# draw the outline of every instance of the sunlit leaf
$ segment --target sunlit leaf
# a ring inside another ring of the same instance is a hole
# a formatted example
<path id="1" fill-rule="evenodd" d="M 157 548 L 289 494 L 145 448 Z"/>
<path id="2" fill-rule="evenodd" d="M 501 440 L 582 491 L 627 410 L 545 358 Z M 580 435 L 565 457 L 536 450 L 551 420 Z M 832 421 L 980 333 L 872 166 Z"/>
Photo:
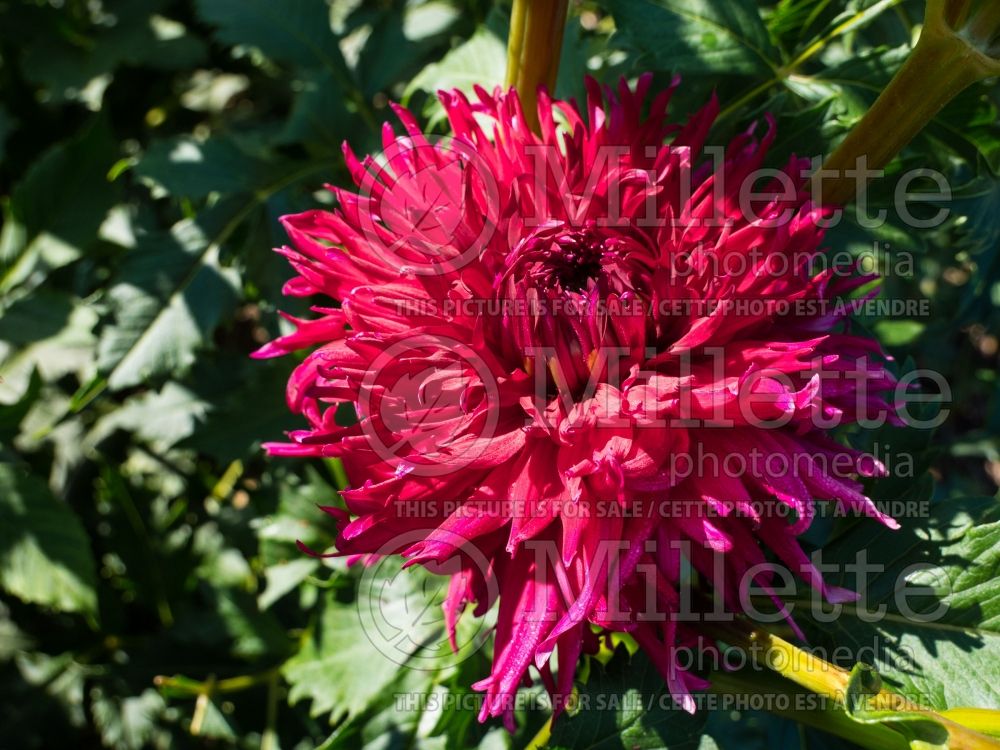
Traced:
<path id="1" fill-rule="evenodd" d="M 615 20 L 617 33 L 613 41 L 636 56 L 634 64 L 640 68 L 651 68 L 672 72 L 696 74 L 717 73 L 766 74 L 779 63 L 777 52 L 772 45 L 756 4 L 750 0 L 737 0 L 723 3 L 710 0 L 608 0 L 607 4 Z"/>
<path id="2" fill-rule="evenodd" d="M 234 270 L 222 266 L 220 262 L 220 243 L 227 233 L 234 214 L 226 206 L 196 221 L 183 221 L 168 234 L 143 240 L 127 257 L 109 294 L 116 315 L 115 323 L 104 330 L 100 339 L 98 367 L 107 374 L 109 386 L 115 389 L 131 386 L 169 372 L 182 373 L 190 367 L 198 350 L 205 345 L 222 315 L 235 304 L 238 279 Z"/>
<path id="3" fill-rule="evenodd" d="M 53 496 L 44 482 L 20 468 L 7 464 L 0 464 L 0 587 L 22 600 L 63 611 L 96 615 L 96 577 L 87 534 L 72 510 Z"/>
<path id="4" fill-rule="evenodd" d="M 41 282 L 50 270 L 61 267 L 79 258 L 86 246 L 93 242 L 98 228 L 116 199 L 117 189 L 106 176 L 117 155 L 117 147 L 103 119 L 89 125 L 76 139 L 52 147 L 32 166 L 13 192 L 0 235 L 0 293 L 7 292 L 20 284 Z"/>

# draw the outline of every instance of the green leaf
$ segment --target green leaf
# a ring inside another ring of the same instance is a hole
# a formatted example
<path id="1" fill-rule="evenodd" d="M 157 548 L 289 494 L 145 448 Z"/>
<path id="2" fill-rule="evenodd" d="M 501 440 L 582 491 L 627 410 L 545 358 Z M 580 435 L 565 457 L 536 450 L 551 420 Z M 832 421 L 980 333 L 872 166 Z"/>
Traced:
<path id="1" fill-rule="evenodd" d="M 659 672 L 641 651 L 631 656 L 624 647 L 619 647 L 606 667 L 592 661 L 592 669 L 587 683 L 579 688 L 579 709 L 557 719 L 553 724 L 550 743 L 546 746 L 552 750 L 652 750 L 680 748 L 697 748 L 707 718 L 705 713 L 690 714 L 675 704 Z"/>
<path id="2" fill-rule="evenodd" d="M 201 602 L 198 606 L 181 612 L 171 634 L 178 642 L 193 647 L 206 648 L 213 652 L 249 661 L 282 658 L 290 653 L 292 644 L 286 632 L 271 612 L 260 612 L 254 597 L 242 590 L 215 585 L 211 571 L 205 565 L 201 573 L 203 581 L 200 587 Z"/>
<path id="3" fill-rule="evenodd" d="M 813 38 L 797 40 L 800 46 L 809 49 L 815 49 L 817 53 L 836 43 L 850 56 L 855 47 L 870 48 L 913 43 L 913 30 L 905 23 L 901 23 L 899 15 L 890 12 L 897 6 L 902 5 L 906 0 L 848 0 L 842 3 L 829 3 L 829 10 L 838 12 L 831 14 Z M 819 17 L 813 16 L 814 22 Z"/>
<path id="4" fill-rule="evenodd" d="M 273 515 L 257 518 L 251 524 L 256 528 L 260 546 L 260 557 L 265 566 L 271 567 L 302 559 L 316 560 L 307 556 L 298 548 L 297 543 L 301 542 L 311 549 L 322 552 L 328 547 L 336 533 L 336 526 L 331 517 L 319 509 L 324 506 L 334 506 L 338 501 L 336 490 L 323 478 L 314 466 L 308 466 L 304 473 L 304 479 L 294 476 L 283 475 L 278 489 L 279 495 L 278 507 Z"/>
<path id="5" fill-rule="evenodd" d="M 207 46 L 203 41 L 191 35 L 183 25 L 158 14 L 167 4 L 166 0 L 112 0 L 106 3 L 102 21 L 88 29 L 89 34 L 41 34 L 26 49 L 24 68 L 27 75 L 45 88 L 49 102 L 80 101 L 96 112 L 101 107 L 103 96 L 117 69 L 124 65 L 138 66 L 169 70 L 179 70 L 196 67 L 206 56 Z"/>
<path id="6" fill-rule="evenodd" d="M 99 344 L 98 367 L 107 374 L 109 387 L 116 390 L 138 384 L 166 373 L 180 375 L 190 367 L 198 349 L 206 345 L 214 328 L 235 303 L 239 284 L 236 272 L 220 264 L 220 243 L 236 223 L 231 205 L 221 204 L 196 220 L 183 220 L 168 234 L 144 239 L 125 257 L 114 285 L 108 293 L 116 322 L 104 329 Z"/>
<path id="7" fill-rule="evenodd" d="M 691 74 L 707 74 L 711 73 L 761 75 L 772 72 L 780 61 L 762 21 L 756 4 L 750 0 L 734 0 L 727 2 L 712 0 L 609 0 L 606 4 L 614 17 L 617 32 L 611 41 L 637 56 L 632 61 L 633 67 Z"/>
<path id="8" fill-rule="evenodd" d="M 232 742 L 236 741 L 240 735 L 239 731 L 215 699 L 208 699 L 205 704 L 203 717 L 197 733 L 201 737 Z"/>
<path id="9" fill-rule="evenodd" d="M 203 21 L 216 27 L 215 36 L 220 42 L 231 45 L 250 45 L 258 48 L 267 56 L 275 60 L 304 68 L 327 68 L 342 81 L 350 77 L 338 44 L 338 40 L 331 27 L 330 8 L 326 0 L 284 0 L 280 4 L 269 0 L 196 0 L 197 13 Z"/>
<path id="10" fill-rule="evenodd" d="M 287 121 L 279 136 L 280 143 L 303 143 L 319 146 L 328 151 L 338 151 L 342 143 L 355 135 L 357 124 L 345 105 L 345 99 L 339 88 L 336 77 L 327 69 L 307 72 L 294 84 L 298 89 Z"/>
<path id="11" fill-rule="evenodd" d="M 447 0 L 427 0 L 418 4 L 408 3 L 403 9 L 403 31 L 406 38 L 415 41 L 423 41 L 440 37 L 452 30 L 453 26 L 460 21 L 462 14 L 461 9 L 454 3 Z"/>
<path id="12" fill-rule="evenodd" d="M 9 404 L 20 400 L 29 389 L 35 371 L 45 380 L 51 382 L 69 373 L 74 373 L 84 380 L 92 370 L 96 340 L 92 332 L 98 320 L 97 314 L 92 308 L 76 303 L 66 295 L 53 291 L 40 290 L 15 302 L 0 316 L 0 403 Z"/>
<path id="13" fill-rule="evenodd" d="M 11 736 L 10 727 L 19 725 L 19 734 L 23 734 L 27 728 L 51 721 L 59 728 L 65 720 L 78 727 L 84 722 L 84 690 L 86 680 L 95 670 L 74 657 L 74 653 L 69 651 L 52 655 L 37 651 L 18 654 L 15 658 L 17 669 L 25 684 L 33 689 L 25 694 L 25 700 L 19 705 L 2 704 L 6 721 L 0 723 L 0 737 L 4 738 L 6 744 L 17 746 L 19 741 L 6 742 Z"/>
<path id="14" fill-rule="evenodd" d="M 852 120 L 858 119 L 874 101 L 882 87 L 887 83 L 911 51 L 908 44 L 890 49 L 883 48 L 869 49 L 860 54 L 854 55 L 837 64 L 825 67 L 812 75 L 797 75 L 784 79 L 785 85 L 795 93 L 808 101 L 816 103 L 835 98 L 843 113 Z"/>
<path id="15" fill-rule="evenodd" d="M 186 135 L 173 139 L 156 141 L 135 167 L 135 173 L 161 193 L 198 200 L 214 192 L 229 195 L 250 192 L 274 179 L 278 167 L 272 162 L 244 151 L 231 138 L 215 137 L 202 143 Z"/>
<path id="16" fill-rule="evenodd" d="M 390 90 L 394 83 L 407 78 L 410 72 L 423 66 L 435 49 L 437 41 L 446 39 L 446 33 L 456 20 L 457 14 L 444 3 L 436 2 L 418 4 L 395 0 L 391 2 L 363 4 L 350 18 L 351 25 L 368 27 L 372 30 L 365 40 L 354 69 L 366 96 L 370 97 L 379 92 Z"/>
<path id="17" fill-rule="evenodd" d="M 105 747 L 115 750 L 138 750 L 152 746 L 162 746 L 169 741 L 169 735 L 160 724 L 168 710 L 164 700 L 154 689 L 149 688 L 134 696 L 109 695 L 103 687 L 95 687 L 89 692 L 91 712 Z"/>
<path id="18" fill-rule="evenodd" d="M 7 615 L 5 608 L 0 608 L 0 664 L 7 662 L 20 652 L 28 650 L 33 645 L 31 638 L 21 631 L 17 626 Z"/>
<path id="19" fill-rule="evenodd" d="M 936 142 L 955 152 L 972 165 L 980 158 L 983 160 L 992 176 L 1000 175 L 1000 113 L 997 106 L 989 97 L 991 88 L 988 83 L 973 86 L 961 93 L 937 115 L 928 127 L 927 133 L 934 136 Z"/>
<path id="20" fill-rule="evenodd" d="M 94 617 L 97 613 L 96 575 L 87 534 L 72 510 L 53 496 L 44 481 L 9 464 L 0 464 L 0 587 L 25 601 L 68 612 L 80 612 Z"/>
<path id="21" fill-rule="evenodd" d="M 292 363 L 287 361 L 265 363 L 247 358 L 244 354 L 217 356 L 213 354 L 201 358 L 192 375 L 193 382 L 197 383 L 201 399 L 212 404 L 212 408 L 196 431 L 181 444 L 184 449 L 194 449 L 224 465 L 239 459 L 245 459 L 260 455 L 261 445 L 264 441 L 278 439 L 288 430 L 295 428 L 300 424 L 288 410 L 282 395 Z M 251 411 L 245 407 L 249 402 L 256 406 Z M 331 498 L 327 496 L 320 504 L 329 504 Z M 311 515 L 314 506 L 305 512 Z"/>
<path id="22" fill-rule="evenodd" d="M 116 201 L 118 190 L 106 176 L 117 155 L 117 148 L 103 120 L 96 120 L 74 139 L 54 146 L 35 162 L 13 191 L 0 236 L 0 295 L 31 279 L 33 287 L 42 281 L 50 270 L 64 266 L 79 258 L 85 248 L 92 243 L 106 215 Z"/>
<path id="23" fill-rule="evenodd" d="M 525 742 L 537 733 L 540 725 L 548 718 L 540 708 L 529 717 L 519 714 L 517 732 L 513 735 L 495 724 L 480 724 L 475 717 L 482 695 L 470 687 L 489 670 L 490 655 L 485 650 L 471 654 L 468 659 L 443 663 L 440 669 L 415 669 L 408 666 L 399 669 L 392 683 L 372 700 L 364 712 L 353 715 L 339 725 L 318 750 L 408 750 L 412 748 L 451 750 L 476 747 L 482 750 L 509 750 L 526 747 Z M 472 617 L 460 619 L 457 638 L 463 643 L 469 632 L 479 629 Z M 540 688 L 532 688 L 537 698 Z"/>
<path id="24" fill-rule="evenodd" d="M 440 706 L 449 705 L 449 700 L 454 700 L 454 705 L 473 704 L 468 694 L 437 683 L 437 674 L 403 669 L 395 680 L 363 715 L 342 723 L 317 750 L 407 750 L 414 747 L 423 750 L 447 750 L 451 748 L 477 747 L 481 750 L 509 750 L 512 744 L 508 733 L 500 727 L 487 734 L 476 744 L 470 734 L 477 735 L 478 723 L 473 727 L 465 726 L 454 732 L 442 732 L 433 720 L 436 714 L 464 714 L 473 720 L 470 710 L 425 709 L 420 704 L 424 698 L 429 705 L 435 702 Z M 463 679 L 472 679 L 471 675 L 463 675 Z"/>
<path id="25" fill-rule="evenodd" d="M 876 670 L 867 665 L 858 664 L 852 670 L 844 698 L 848 717 L 862 724 L 877 724 L 886 725 L 903 735 L 913 750 L 947 750 L 949 734 L 944 725 L 924 713 L 912 711 L 898 711 L 874 709 L 870 704 L 870 698 L 878 694 L 882 686 L 882 681 Z"/>
<path id="26" fill-rule="evenodd" d="M 997 502 L 991 498 L 943 501 L 933 505 L 928 519 L 912 514 L 899 519 L 903 527 L 895 532 L 875 523 L 859 523 L 824 549 L 823 563 L 835 565 L 839 574 L 827 574 L 827 582 L 856 590 L 863 596 L 858 605 L 843 605 L 843 612 L 831 622 L 816 623 L 803 606 L 797 609 L 813 641 L 833 650 L 839 661 L 871 663 L 891 686 L 911 700 L 936 710 L 960 707 L 1000 708 L 1000 525 Z M 867 565 L 867 570 L 847 569 L 847 565 Z"/>
<path id="27" fill-rule="evenodd" d="M 480 26 L 470 38 L 447 53 L 443 58 L 424 67 L 408 84 L 406 92 L 407 98 L 419 89 L 434 95 L 439 90 L 457 89 L 470 94 L 474 85 L 480 85 L 488 90 L 503 84 L 506 62 L 506 43 L 488 26 Z"/>
<path id="28" fill-rule="evenodd" d="M 292 591 L 300 584 L 319 569 L 321 563 L 316 558 L 303 556 L 270 566 L 265 571 L 266 588 L 258 597 L 258 606 L 262 611 L 267 609 L 284 596 Z"/>
<path id="29" fill-rule="evenodd" d="M 441 589 L 448 582 L 442 577 L 433 577 L 418 569 L 398 570 L 398 560 L 389 559 L 365 576 L 371 586 L 363 586 L 355 603 L 341 602 L 331 595 L 324 598 L 321 610 L 299 652 L 284 665 L 283 674 L 290 685 L 289 702 L 311 701 L 310 713 L 314 716 L 330 714 L 333 722 L 362 712 L 381 696 L 397 675 L 427 644 L 444 645 L 445 637 L 440 613 Z M 415 668 L 428 668 L 415 663 Z"/>
<path id="30" fill-rule="evenodd" d="M 883 344 L 890 347 L 903 346 L 912 343 L 919 338 L 925 328 L 925 324 L 914 320 L 884 320 L 875 324 L 874 329 Z"/>
<path id="31" fill-rule="evenodd" d="M 793 155 L 802 155 L 805 147 L 810 144 L 817 144 L 817 140 L 825 137 L 824 129 L 831 118 L 832 101 L 827 100 L 804 107 L 794 108 L 789 104 L 792 97 L 788 92 L 780 92 L 761 107 L 759 113 L 772 112 L 778 113 L 776 127 L 777 133 L 775 141 L 767 155 L 767 161 L 773 165 L 785 165 Z M 759 117 L 758 110 L 752 116 Z"/>
<path id="32" fill-rule="evenodd" d="M 10 445 L 18 435 L 21 423 L 35 403 L 42 388 L 42 379 L 34 368 L 30 374 L 27 387 L 23 395 L 13 403 L 0 410 L 0 444 Z"/>
<path id="33" fill-rule="evenodd" d="M 91 436 L 94 441 L 118 428 L 127 430 L 154 447 L 158 451 L 165 451 L 177 443 L 193 434 L 212 406 L 187 389 L 174 382 L 167 382 L 159 392 L 149 391 L 126 401 L 124 405 L 102 419 Z"/>

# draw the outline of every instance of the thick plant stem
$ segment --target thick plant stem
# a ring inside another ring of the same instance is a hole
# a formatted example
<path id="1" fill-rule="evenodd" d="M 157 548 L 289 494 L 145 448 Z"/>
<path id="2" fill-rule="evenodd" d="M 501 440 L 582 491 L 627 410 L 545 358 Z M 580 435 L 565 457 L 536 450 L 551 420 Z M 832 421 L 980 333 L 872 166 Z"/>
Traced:
<path id="1" fill-rule="evenodd" d="M 984 48 L 988 48 L 1000 29 L 1000 4 L 994 1 L 982 4 L 971 18 L 968 25 L 968 32 L 970 37 Z"/>
<path id="2" fill-rule="evenodd" d="M 906 62 L 862 119 L 824 163 L 823 170 L 837 173 L 823 186 L 822 202 L 840 205 L 848 203 L 860 187 L 856 171 L 859 167 L 874 170 L 883 169 L 952 98 L 978 79 L 977 70 L 962 59 L 967 49 L 963 43 L 953 37 L 928 38 L 925 34 Z"/>
<path id="3" fill-rule="evenodd" d="M 971 729 L 995 737 L 1000 737 L 1000 711 L 991 709 L 971 708 L 955 708 L 940 712 L 943 716 Z"/>
<path id="4" fill-rule="evenodd" d="M 542 84 L 551 91 L 555 85 L 569 0 L 514 0 L 508 45 L 506 84 L 517 88 L 528 125 L 534 130 L 538 131 L 537 102 L 537 89 Z"/>
<path id="5" fill-rule="evenodd" d="M 762 631 L 754 631 L 749 637 L 746 647 L 763 660 L 763 664 L 773 671 L 810 691 L 826 697 L 844 705 L 851 676 L 849 672 L 825 661 L 772 634 Z M 976 731 L 932 710 L 919 705 L 893 692 L 883 689 L 871 698 L 868 710 L 924 715 L 929 720 L 941 725 L 948 733 L 948 746 L 950 750 L 1000 750 L 1000 741 Z"/>
<path id="6" fill-rule="evenodd" d="M 999 3 L 985 5 L 972 15 L 968 27 L 953 28 L 950 23 L 964 23 L 967 8 L 947 4 L 946 0 L 930 0 L 920 40 L 907 60 L 862 119 L 827 159 L 820 174 L 821 193 L 817 197 L 825 204 L 844 205 L 850 202 L 866 180 L 864 170 L 880 170 L 915 137 L 946 104 L 974 82 L 1000 73 L 1000 62 L 986 55 L 986 40 L 1000 24 Z"/>
<path id="7" fill-rule="evenodd" d="M 774 705 L 768 707 L 768 711 L 777 715 L 821 730 L 850 741 L 869 750 L 910 750 L 909 744 L 902 735 L 890 728 L 879 724 L 865 725 L 854 721 L 843 708 L 830 700 L 818 705 L 811 699 L 809 691 L 799 690 L 785 682 L 769 682 L 758 674 L 749 676 L 740 672 L 730 673 L 717 673 L 712 676 L 712 692 L 720 695 L 743 696 L 757 694 L 790 695 L 788 702 L 774 701 Z"/>
<path id="8" fill-rule="evenodd" d="M 827 662 L 775 635 L 759 630 L 749 634 L 747 643 L 743 644 L 764 666 L 778 674 L 815 693 L 840 700 L 846 695 L 851 674 L 846 670 Z"/>

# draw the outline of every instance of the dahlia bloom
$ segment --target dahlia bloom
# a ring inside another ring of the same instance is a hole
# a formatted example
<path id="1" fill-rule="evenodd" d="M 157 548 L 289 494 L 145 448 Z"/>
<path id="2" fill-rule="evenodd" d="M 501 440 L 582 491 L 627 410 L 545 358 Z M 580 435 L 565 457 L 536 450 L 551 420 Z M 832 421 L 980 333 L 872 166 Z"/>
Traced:
<path id="1" fill-rule="evenodd" d="M 586 107 L 539 95 L 540 135 L 528 128 L 516 91 L 440 92 L 452 135 L 439 141 L 423 135 L 412 113 L 395 106 L 404 134 L 385 126 L 381 159 L 344 154 L 358 191 L 332 188 L 338 207 L 283 217 L 292 246 L 280 249 L 298 274 L 285 286 L 286 295 L 334 300 L 261 349 L 259 358 L 312 349 L 288 382 L 287 403 L 309 426 L 266 448 L 274 455 L 340 457 L 350 478 L 336 550 L 362 559 L 394 553 L 429 567 L 453 565 L 444 611 L 451 637 L 467 603 L 478 617 L 498 606 L 493 671 L 474 687 L 486 693 L 481 716 L 511 716 L 512 698 L 533 664 L 552 694 L 568 695 L 580 652 L 595 649 L 601 633 L 630 633 L 661 670 L 673 697 L 689 711 L 703 681 L 677 661 L 678 649 L 700 635 L 694 623 L 679 621 L 682 554 L 730 611 L 739 611 L 743 574 L 761 570 L 769 552 L 834 602 L 852 595 L 826 585 L 797 542 L 823 500 L 893 525 L 864 494 L 857 478 L 885 471 L 876 460 L 833 441 L 828 429 L 891 408 L 886 398 L 895 385 L 876 343 L 851 333 L 846 309 L 832 304 L 875 278 L 830 267 L 817 271 L 824 213 L 798 186 L 806 160 L 794 158 L 757 193 L 752 213 L 740 201 L 744 179 L 760 168 L 775 134 L 772 120 L 758 139 L 753 127 L 736 137 L 719 160 L 703 157 L 704 141 L 719 109 L 714 97 L 681 127 L 665 121 L 671 89 L 650 97 L 651 76 L 606 90 L 589 80 Z M 350 405 L 358 418 L 345 421 L 341 405 Z M 754 451 L 779 460 L 747 461 Z M 650 597 L 661 617 L 647 617 Z M 847 472 L 830 466 L 846 456 Z M 753 579 L 767 588 L 765 570 Z"/>

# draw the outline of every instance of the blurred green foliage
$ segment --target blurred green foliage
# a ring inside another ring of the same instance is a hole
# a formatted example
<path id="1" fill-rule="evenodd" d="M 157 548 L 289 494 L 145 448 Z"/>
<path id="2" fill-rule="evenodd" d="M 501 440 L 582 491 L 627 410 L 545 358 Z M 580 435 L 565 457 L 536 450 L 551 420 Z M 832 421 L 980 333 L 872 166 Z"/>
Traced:
<path id="1" fill-rule="evenodd" d="M 521 715 L 518 734 L 475 722 L 473 711 L 400 710 L 392 696 L 403 691 L 464 696 L 487 669 L 488 651 L 418 671 L 380 662 L 360 628 L 355 603 L 359 571 L 300 553 L 296 541 L 322 551 L 334 528 L 317 506 L 335 504 L 340 472 L 333 463 L 266 460 L 259 443 L 295 426 L 281 397 L 293 360 L 251 361 L 247 354 L 283 329 L 275 308 L 306 315 L 305 302 L 280 297 L 289 269 L 270 249 L 284 243 L 277 216 L 331 202 L 322 184 L 348 182 L 339 144 L 348 139 L 358 153 L 375 149 L 389 100 L 403 100 L 440 130 L 435 89 L 501 82 L 508 8 L 482 0 L 0 0 L 0 592 L 0 748 L 143 747 L 392 748 L 524 747 L 548 718 L 543 710 Z M 920 675 L 888 672 L 904 689 L 939 695 L 941 705 L 1000 706 L 1000 663 L 997 610 L 995 496 L 1000 475 L 1000 401 L 996 382 L 1000 325 L 1000 147 L 997 89 L 979 85 L 959 97 L 892 167 L 936 167 L 955 187 L 950 219 L 932 232 L 908 229 L 894 210 L 892 176 L 875 186 L 870 207 L 889 210 L 889 223 L 874 231 L 849 220 L 828 234 L 828 246 L 864 255 L 877 242 L 916 258 L 910 273 L 887 275 L 885 297 L 929 301 L 930 316 L 864 320 L 905 366 L 943 372 L 953 390 L 953 416 L 934 436 L 890 428 L 855 439 L 918 452 L 918 477 L 873 486 L 877 498 L 933 497 L 938 511 L 894 536 L 862 524 L 839 523 L 835 555 L 870 546 L 897 564 L 948 550 L 956 575 L 972 570 L 954 595 L 956 627 L 916 635 L 926 655 Z M 661 86 L 683 74 L 673 112 L 683 117 L 717 90 L 724 110 L 713 136 L 719 143 L 767 110 L 778 116 L 779 135 L 771 160 L 824 153 L 857 120 L 905 55 L 923 11 L 918 0 L 610 0 L 572 5 L 557 94 L 579 97 L 585 72 L 605 81 L 651 69 Z M 827 747 L 835 740 L 761 713 L 680 718 L 672 711 L 565 716 L 550 739 L 553 747 Z M 618 653 L 606 667 L 593 662 L 584 690 L 611 689 L 643 696 L 663 691 L 641 657 Z M 866 643 L 871 625 L 843 623 L 837 633 L 815 633 L 850 647 Z"/>

